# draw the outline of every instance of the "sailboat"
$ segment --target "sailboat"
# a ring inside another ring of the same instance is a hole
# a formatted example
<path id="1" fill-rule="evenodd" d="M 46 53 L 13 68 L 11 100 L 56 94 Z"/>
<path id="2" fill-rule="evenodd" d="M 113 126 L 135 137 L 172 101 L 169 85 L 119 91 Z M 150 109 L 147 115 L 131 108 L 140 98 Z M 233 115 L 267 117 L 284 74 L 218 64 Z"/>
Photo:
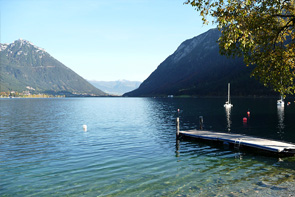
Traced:
<path id="1" fill-rule="evenodd" d="M 230 101 L 230 83 L 228 83 L 228 99 L 224 105 L 224 107 L 229 108 L 233 107 L 233 106 Z"/>
<path id="2" fill-rule="evenodd" d="M 277 105 L 283 107 L 284 107 L 284 103 L 283 96 L 281 94 L 281 99 L 277 100 Z"/>

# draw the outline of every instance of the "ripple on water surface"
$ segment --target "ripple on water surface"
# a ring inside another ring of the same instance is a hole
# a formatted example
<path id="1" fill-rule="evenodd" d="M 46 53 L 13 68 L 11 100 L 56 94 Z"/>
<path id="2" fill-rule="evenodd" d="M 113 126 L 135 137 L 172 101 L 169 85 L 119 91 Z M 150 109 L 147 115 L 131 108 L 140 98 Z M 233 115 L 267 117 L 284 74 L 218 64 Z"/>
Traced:
<path id="1" fill-rule="evenodd" d="M 295 193 L 295 163 L 293 157 L 280 160 L 248 153 L 242 153 L 206 144 L 183 140 L 176 144 L 175 135 L 175 118 L 177 109 L 181 108 L 181 128 L 191 129 L 197 127 L 198 115 L 204 115 L 207 126 L 213 129 L 220 128 L 227 132 L 227 115 L 222 107 L 224 101 L 219 99 L 198 100 L 194 99 L 161 99 L 139 98 L 79 98 L 75 99 L 0 99 L 1 104 L 0 153 L 0 196 L 62 196 L 66 195 L 77 196 L 213 196 L 221 195 L 230 196 L 281 196 Z M 294 108 L 287 108 L 284 114 L 284 120 L 278 121 L 277 109 L 266 105 L 270 117 L 275 118 L 270 122 L 277 122 L 270 131 L 268 125 L 256 124 L 262 116 L 257 112 L 251 111 L 252 120 L 246 127 L 239 122 L 243 106 L 256 101 L 245 100 L 243 105 L 235 105 L 231 114 L 231 131 L 236 132 L 241 129 L 243 133 L 272 132 L 270 136 L 275 136 L 279 130 L 279 138 L 286 136 L 292 141 L 294 137 L 290 133 L 294 125 L 290 116 L 294 115 Z M 84 132 L 82 127 L 85 123 L 88 127 L 88 131 Z M 276 127 L 283 123 L 284 127 Z M 264 105 L 259 101 L 259 105 Z"/>

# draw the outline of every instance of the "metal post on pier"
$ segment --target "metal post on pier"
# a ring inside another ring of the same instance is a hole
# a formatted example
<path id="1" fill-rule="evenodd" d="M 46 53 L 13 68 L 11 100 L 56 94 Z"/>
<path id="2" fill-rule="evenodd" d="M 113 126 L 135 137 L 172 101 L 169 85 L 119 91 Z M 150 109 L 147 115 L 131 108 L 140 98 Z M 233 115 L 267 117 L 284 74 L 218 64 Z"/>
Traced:
<path id="1" fill-rule="evenodd" d="M 203 116 L 199 116 L 199 120 L 200 130 L 203 130 Z"/>
<path id="2" fill-rule="evenodd" d="M 179 117 L 177 117 L 176 120 L 176 136 L 177 140 L 179 137 L 179 133 L 180 129 L 179 124 Z"/>

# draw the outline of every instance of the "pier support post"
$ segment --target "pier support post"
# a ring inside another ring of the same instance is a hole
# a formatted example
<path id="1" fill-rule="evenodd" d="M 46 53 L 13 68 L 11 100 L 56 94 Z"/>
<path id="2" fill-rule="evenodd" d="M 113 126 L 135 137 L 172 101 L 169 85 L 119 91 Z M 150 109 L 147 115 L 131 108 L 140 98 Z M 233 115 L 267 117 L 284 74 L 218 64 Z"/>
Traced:
<path id="1" fill-rule="evenodd" d="M 203 130 L 203 116 L 199 116 L 199 120 L 200 130 Z"/>
<path id="2" fill-rule="evenodd" d="M 179 133 L 180 129 L 179 124 L 179 117 L 177 117 L 176 120 L 176 136 L 177 140 L 179 137 Z"/>

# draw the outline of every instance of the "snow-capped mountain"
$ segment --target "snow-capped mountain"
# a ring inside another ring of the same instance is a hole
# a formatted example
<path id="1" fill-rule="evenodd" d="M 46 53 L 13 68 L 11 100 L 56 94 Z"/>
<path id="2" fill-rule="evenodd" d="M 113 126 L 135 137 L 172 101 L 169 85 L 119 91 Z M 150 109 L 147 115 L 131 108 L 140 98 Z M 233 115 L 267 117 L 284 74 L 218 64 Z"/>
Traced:
<path id="1" fill-rule="evenodd" d="M 58 92 L 62 92 L 64 94 L 73 94 L 94 95 L 100 96 L 102 95 L 107 95 L 93 86 L 80 76 L 57 60 L 43 49 L 24 39 L 20 39 L 8 44 L 0 44 L 1 71 L 0 73 L 1 91 L 10 91 L 12 90 L 20 92 L 28 90 L 27 87 L 33 88 L 36 93 L 41 92 L 58 94 Z"/>

